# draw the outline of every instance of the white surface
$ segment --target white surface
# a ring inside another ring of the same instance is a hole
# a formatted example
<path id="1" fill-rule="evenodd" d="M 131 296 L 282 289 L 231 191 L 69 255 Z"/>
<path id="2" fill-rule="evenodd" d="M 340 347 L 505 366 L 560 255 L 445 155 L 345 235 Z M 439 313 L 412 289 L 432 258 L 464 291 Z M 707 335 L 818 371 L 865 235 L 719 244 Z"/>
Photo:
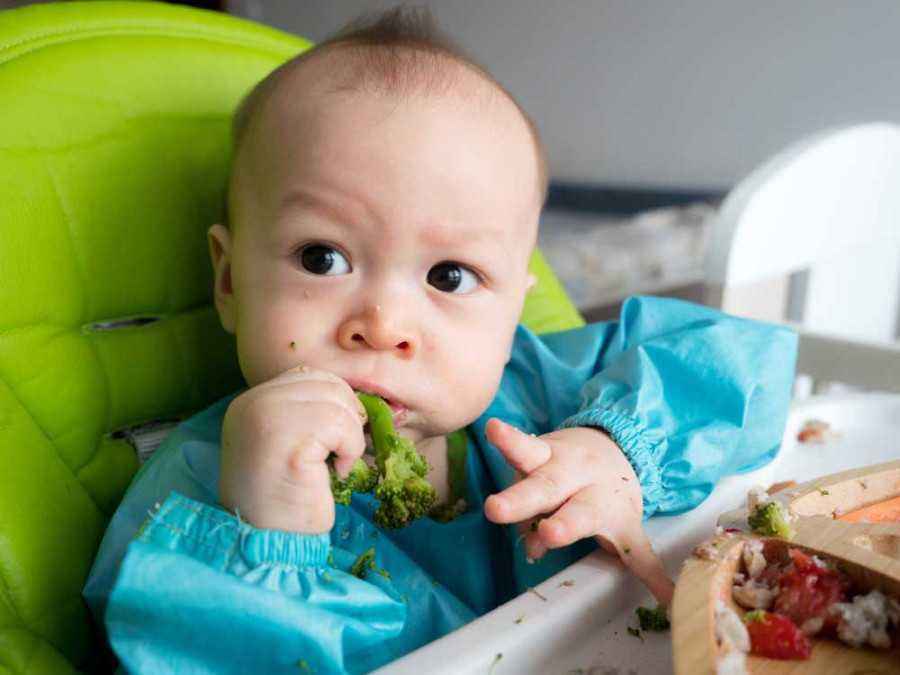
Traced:
<path id="1" fill-rule="evenodd" d="M 722 308 L 743 315 L 742 308 L 728 303 L 730 288 L 786 276 L 800 270 L 810 270 L 801 319 L 806 328 L 857 338 L 888 341 L 895 339 L 900 301 L 900 165 L 900 124 L 872 123 L 827 131 L 787 148 L 749 175 L 730 193 L 711 222 L 710 244 L 706 264 L 706 282 L 723 289 Z"/>
<path id="2" fill-rule="evenodd" d="M 647 634 L 643 642 L 626 632 L 626 627 L 637 625 L 633 610 L 640 605 L 652 606 L 649 594 L 606 554 L 593 553 L 536 588 L 548 601 L 529 592 L 449 635 L 376 672 L 386 674 L 422 674 L 476 673 L 493 675 L 535 673 L 564 675 L 580 671 L 586 675 L 658 675 L 672 671 L 669 634 Z M 802 482 L 822 475 L 900 458 L 900 394 L 860 394 L 848 396 L 815 397 L 792 406 L 780 455 L 767 466 L 753 472 L 724 479 L 705 502 L 692 511 L 679 516 L 650 519 L 646 527 L 673 578 L 695 545 L 713 534 L 718 514 L 742 506 L 749 488 L 788 479 Z M 841 437 L 822 445 L 796 443 L 796 434 L 806 420 L 813 418 L 828 421 Z M 504 656 L 491 668 L 498 652 Z M 572 586 L 559 585 L 571 579 Z"/>

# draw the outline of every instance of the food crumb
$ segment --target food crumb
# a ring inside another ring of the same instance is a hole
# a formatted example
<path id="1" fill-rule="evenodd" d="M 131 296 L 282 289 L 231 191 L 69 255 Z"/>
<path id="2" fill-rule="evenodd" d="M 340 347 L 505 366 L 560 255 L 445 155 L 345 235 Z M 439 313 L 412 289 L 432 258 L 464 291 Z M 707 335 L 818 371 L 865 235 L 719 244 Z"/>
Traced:
<path id="1" fill-rule="evenodd" d="M 820 494 L 824 496 L 828 496 L 830 493 L 827 489 L 821 488 L 820 487 L 819 492 Z"/>
<path id="2" fill-rule="evenodd" d="M 494 669 L 498 663 L 502 660 L 503 656 L 503 654 L 501 653 L 497 653 L 490 667 L 489 674 L 493 673 Z"/>
<path id="3" fill-rule="evenodd" d="M 290 347 L 291 349 L 295 349 L 296 347 L 296 343 L 295 341 L 291 341 L 290 343 Z"/>
<path id="4" fill-rule="evenodd" d="M 640 629 L 644 631 L 664 632 L 670 628 L 670 624 L 665 607 L 658 604 L 655 609 L 639 606 L 635 611 L 638 618 Z"/>
<path id="5" fill-rule="evenodd" d="M 547 598 L 534 588 L 530 586 L 527 590 L 532 593 L 539 597 L 542 601 L 547 602 Z"/>
<path id="6" fill-rule="evenodd" d="M 640 630 L 638 628 L 634 628 L 630 626 L 627 627 L 627 632 L 631 635 L 638 638 L 643 642 L 644 640 Z"/>
<path id="7" fill-rule="evenodd" d="M 797 440 L 801 443 L 822 444 L 838 436 L 831 428 L 831 425 L 821 420 L 812 419 L 805 422 L 797 436 Z"/>
<path id="8" fill-rule="evenodd" d="M 575 585 L 575 582 L 572 580 L 565 580 L 559 584 L 559 587 L 571 587 Z"/>
<path id="9" fill-rule="evenodd" d="M 627 546 L 625 547 L 624 547 L 623 551 L 626 555 L 631 553 L 631 548 Z"/>
<path id="10" fill-rule="evenodd" d="M 693 556 L 700 559 L 709 561 L 716 560 L 719 552 L 708 542 L 706 542 L 695 547 L 693 551 Z"/>
<path id="11" fill-rule="evenodd" d="M 524 620 L 524 615 L 517 617 L 514 621 L 515 624 L 521 624 Z"/>
<path id="12" fill-rule="evenodd" d="M 374 560 L 375 558 L 375 548 L 371 547 L 359 555 L 351 567 L 350 572 L 352 575 L 364 580 L 370 570 L 375 570 L 376 568 Z"/>

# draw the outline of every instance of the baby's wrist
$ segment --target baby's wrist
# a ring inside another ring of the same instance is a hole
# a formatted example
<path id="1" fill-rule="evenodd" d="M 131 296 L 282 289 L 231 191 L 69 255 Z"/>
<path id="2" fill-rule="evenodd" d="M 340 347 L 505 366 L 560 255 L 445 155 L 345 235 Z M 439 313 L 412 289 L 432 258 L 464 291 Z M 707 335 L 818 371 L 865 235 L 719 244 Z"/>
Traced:
<path id="1" fill-rule="evenodd" d="M 303 499 L 296 503 L 289 503 L 284 500 L 266 495 L 257 495 L 246 489 L 238 496 L 220 488 L 219 502 L 224 508 L 256 529 L 267 530 L 277 530 L 291 533 L 312 535 L 326 533 L 331 530 L 334 520 L 334 508 L 333 501 L 322 503 L 314 503 L 309 499 Z"/>

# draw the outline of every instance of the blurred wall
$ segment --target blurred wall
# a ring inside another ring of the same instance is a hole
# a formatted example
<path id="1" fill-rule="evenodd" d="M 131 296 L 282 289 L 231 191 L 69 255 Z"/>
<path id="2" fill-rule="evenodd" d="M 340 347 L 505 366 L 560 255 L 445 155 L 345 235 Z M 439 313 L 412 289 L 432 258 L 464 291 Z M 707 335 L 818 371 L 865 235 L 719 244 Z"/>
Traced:
<path id="1" fill-rule="evenodd" d="M 691 0 L 672 2 L 644 0 L 431 0 L 430 5 L 441 25 L 512 90 L 537 121 L 550 152 L 553 177 L 559 179 L 618 184 L 726 188 L 764 159 L 797 138 L 829 126 L 878 119 L 900 122 L 900 4 L 897 0 L 758 2 Z M 396 4 L 374 0 L 230 0 L 231 11 L 318 40 L 363 11 Z"/>

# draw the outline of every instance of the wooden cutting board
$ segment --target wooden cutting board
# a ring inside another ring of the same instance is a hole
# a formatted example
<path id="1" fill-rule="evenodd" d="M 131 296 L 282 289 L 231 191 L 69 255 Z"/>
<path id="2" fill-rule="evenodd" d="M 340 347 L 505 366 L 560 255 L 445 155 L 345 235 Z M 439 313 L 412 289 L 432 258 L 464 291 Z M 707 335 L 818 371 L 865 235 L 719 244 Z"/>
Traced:
<path id="1" fill-rule="evenodd" d="M 773 495 L 798 518 L 792 523 L 796 535 L 786 544 L 834 560 L 863 588 L 879 590 L 900 599 L 900 522 L 863 522 L 896 510 L 888 500 L 900 497 L 900 460 L 820 477 L 808 483 L 784 489 Z M 718 598 L 742 614 L 745 610 L 737 607 L 731 598 L 732 579 L 740 563 L 740 555 L 744 542 L 755 535 L 725 533 L 710 540 L 714 553 L 710 560 L 693 557 L 684 562 L 676 587 L 672 610 L 672 634 L 675 671 L 677 675 L 713 674 L 721 653 L 715 637 L 714 614 Z M 811 659 L 804 661 L 784 661 L 748 656 L 747 665 L 749 673 L 798 674 L 804 673 L 874 675 L 900 672 L 900 648 L 885 651 L 868 648 L 853 649 L 835 640 L 815 638 Z M 746 529 L 746 508 L 723 514 L 718 523 L 724 527 L 740 526 Z"/>

